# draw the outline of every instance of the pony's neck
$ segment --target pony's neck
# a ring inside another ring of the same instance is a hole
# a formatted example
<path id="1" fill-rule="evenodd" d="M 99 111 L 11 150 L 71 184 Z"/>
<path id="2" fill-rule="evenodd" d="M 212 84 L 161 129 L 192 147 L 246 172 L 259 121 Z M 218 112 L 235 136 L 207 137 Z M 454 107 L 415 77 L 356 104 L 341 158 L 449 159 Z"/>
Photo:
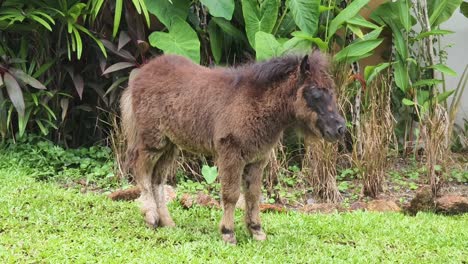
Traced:
<path id="1" fill-rule="evenodd" d="M 267 90 L 263 95 L 263 105 L 265 113 L 266 120 L 270 123 L 269 126 L 273 132 L 280 133 L 288 127 L 292 125 L 296 122 L 294 110 L 293 105 L 296 99 L 297 87 L 296 88 L 297 79 L 294 73 L 290 78 L 276 85 L 278 86 Z"/>

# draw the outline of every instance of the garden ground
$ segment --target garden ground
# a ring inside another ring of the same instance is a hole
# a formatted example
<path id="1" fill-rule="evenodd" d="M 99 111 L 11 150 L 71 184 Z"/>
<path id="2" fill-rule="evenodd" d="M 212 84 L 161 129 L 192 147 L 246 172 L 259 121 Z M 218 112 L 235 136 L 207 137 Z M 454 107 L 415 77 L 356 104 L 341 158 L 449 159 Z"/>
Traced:
<path id="1" fill-rule="evenodd" d="M 104 263 L 199 263 L 336 263 L 344 262 L 361 263 L 399 262 L 404 263 L 466 263 L 468 259 L 468 214 L 457 216 L 444 216 L 427 213 L 420 213 L 413 217 L 398 213 L 382 213 L 360 212 L 328 214 L 304 214 L 296 212 L 282 213 L 263 213 L 264 228 L 269 235 L 267 242 L 257 242 L 250 239 L 242 223 L 242 211 L 236 213 L 238 244 L 235 248 L 220 241 L 217 227 L 222 211 L 196 206 L 187 210 L 175 201 L 169 207 L 177 224 L 177 228 L 153 230 L 146 228 L 135 202 L 115 202 L 100 194 L 91 193 L 83 194 L 75 189 L 64 189 L 55 183 L 39 181 L 28 175 L 28 170 L 20 167 L 2 167 L 0 173 L 0 263 L 39 263 L 43 262 Z"/>

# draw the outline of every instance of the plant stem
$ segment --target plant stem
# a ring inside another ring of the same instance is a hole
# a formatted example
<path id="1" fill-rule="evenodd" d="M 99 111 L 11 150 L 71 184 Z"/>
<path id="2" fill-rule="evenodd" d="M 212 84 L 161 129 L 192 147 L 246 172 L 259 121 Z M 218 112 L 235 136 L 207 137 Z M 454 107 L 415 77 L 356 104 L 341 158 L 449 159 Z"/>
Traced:
<path id="1" fill-rule="evenodd" d="M 284 18 L 288 11 L 288 6 L 286 5 L 282 15 L 281 16 L 275 27 L 273 31 L 273 35 L 276 36 L 278 30 L 284 19 Z"/>

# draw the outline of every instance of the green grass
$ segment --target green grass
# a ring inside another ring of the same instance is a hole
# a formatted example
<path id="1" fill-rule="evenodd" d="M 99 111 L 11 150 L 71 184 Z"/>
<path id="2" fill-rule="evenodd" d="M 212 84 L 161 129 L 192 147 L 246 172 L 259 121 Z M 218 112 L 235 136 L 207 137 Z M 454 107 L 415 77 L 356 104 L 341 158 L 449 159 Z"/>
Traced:
<path id="1" fill-rule="evenodd" d="M 328 215 L 291 213 L 286 214 L 268 213 L 263 214 L 263 224 L 269 236 L 266 242 L 251 241 L 242 224 L 242 212 L 237 212 L 237 222 L 238 246 L 234 247 L 222 244 L 217 229 L 221 211 L 198 207 L 186 210 L 176 203 L 169 206 L 178 227 L 170 229 L 151 230 L 145 227 L 136 204 L 132 202 L 114 202 L 101 195 L 81 194 L 74 190 L 63 189 L 53 183 L 35 181 L 20 168 L 0 169 L 0 263 L 193 263 L 368 263 L 393 262 L 408 263 L 459 263 L 468 261 L 468 215 L 449 217 L 427 214 L 418 214 L 415 218 L 396 213 L 387 214 L 359 212 Z"/>

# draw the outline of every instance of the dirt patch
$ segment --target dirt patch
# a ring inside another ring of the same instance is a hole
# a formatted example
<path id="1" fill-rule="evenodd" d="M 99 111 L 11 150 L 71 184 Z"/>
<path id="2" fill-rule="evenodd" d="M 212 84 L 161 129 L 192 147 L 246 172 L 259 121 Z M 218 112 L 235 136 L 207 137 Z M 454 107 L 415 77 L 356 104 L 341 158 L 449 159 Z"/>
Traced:
<path id="1" fill-rule="evenodd" d="M 179 200 L 182 206 L 187 209 L 193 207 L 194 205 L 205 206 L 213 208 L 220 208 L 220 206 L 219 202 L 207 194 L 203 193 L 204 192 L 200 192 L 195 195 L 184 193 Z"/>
<path id="2" fill-rule="evenodd" d="M 388 200 L 384 200 L 378 199 L 380 200 L 374 200 L 370 201 L 367 205 L 367 211 L 384 212 L 399 212 L 402 210 L 401 209 L 394 201 Z"/>
<path id="3" fill-rule="evenodd" d="M 308 204 L 298 210 L 305 213 L 322 213 L 327 214 L 339 212 L 344 211 L 343 207 L 339 204 L 329 203 L 318 203 L 314 204 Z"/>
<path id="4" fill-rule="evenodd" d="M 452 195 L 446 195 L 448 196 L 443 196 L 437 199 L 436 199 L 435 203 L 436 207 L 436 212 L 440 213 L 449 214 L 460 214 L 467 213 L 468 211 L 468 198 L 462 196 Z"/>

